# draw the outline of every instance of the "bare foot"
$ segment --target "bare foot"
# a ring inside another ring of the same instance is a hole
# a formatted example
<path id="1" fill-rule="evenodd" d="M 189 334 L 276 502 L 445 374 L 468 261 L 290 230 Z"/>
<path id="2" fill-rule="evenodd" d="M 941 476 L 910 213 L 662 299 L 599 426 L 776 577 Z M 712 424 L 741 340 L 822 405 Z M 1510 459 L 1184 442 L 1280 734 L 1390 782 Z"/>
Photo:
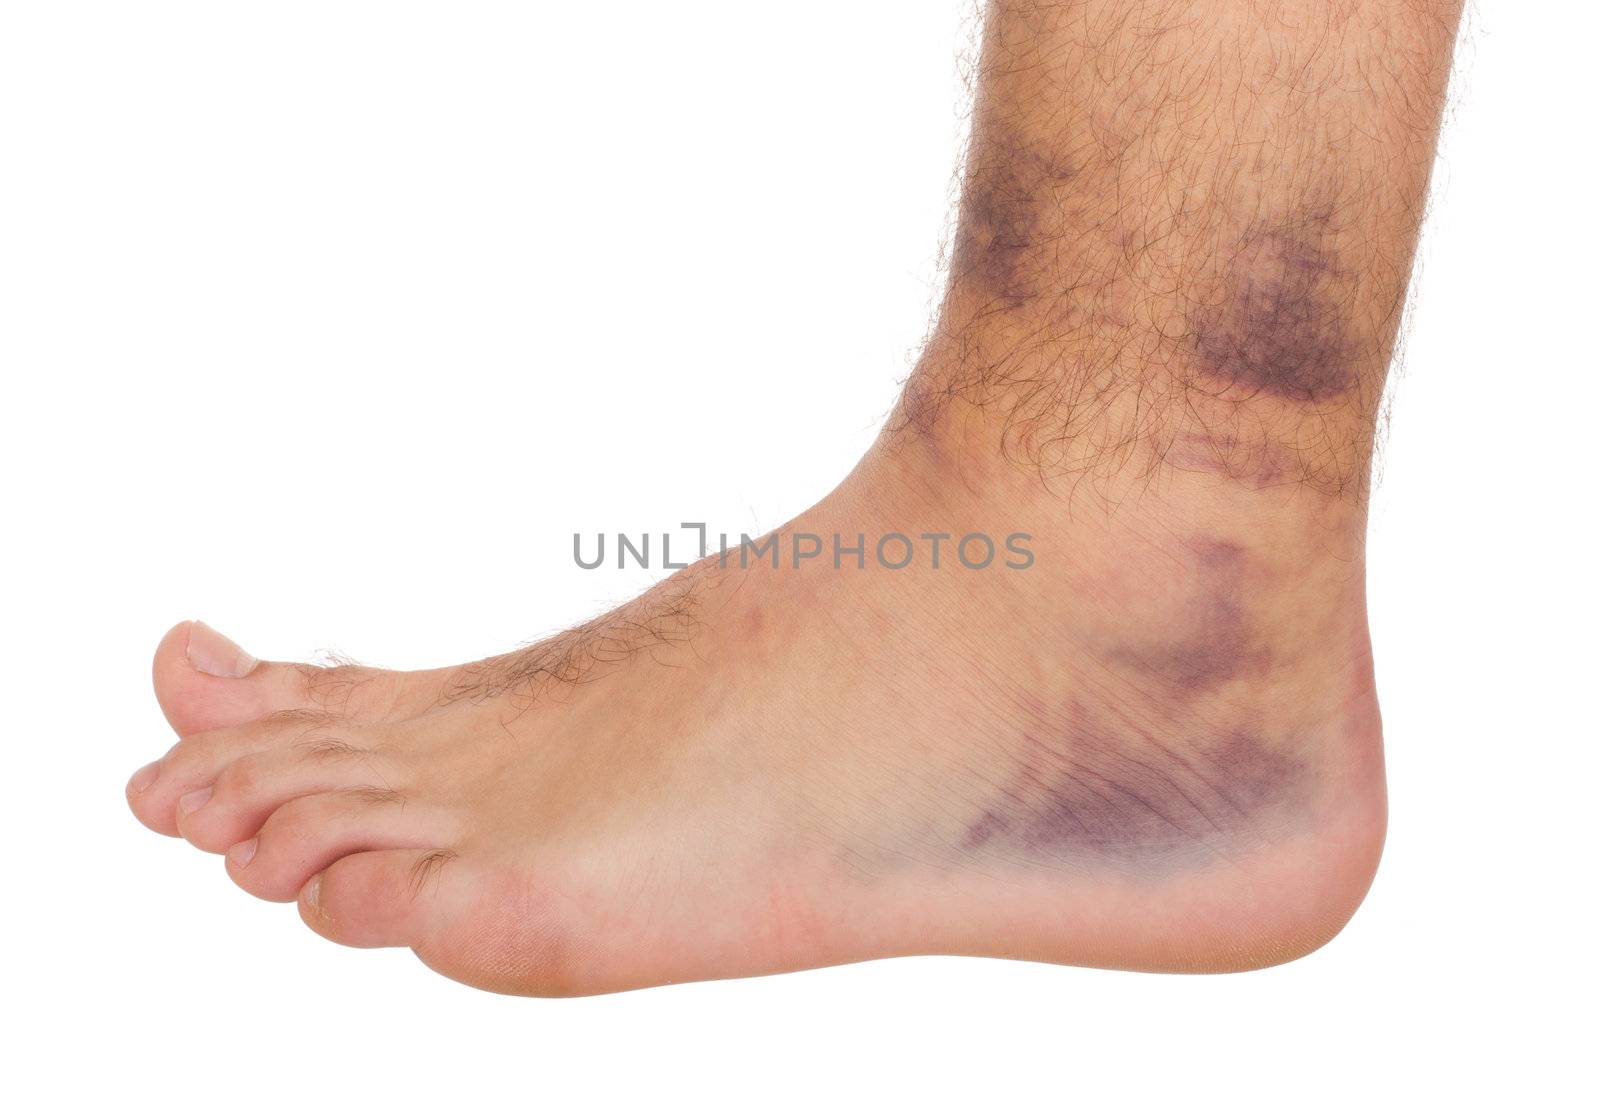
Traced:
<path id="1" fill-rule="evenodd" d="M 1378 409 L 1416 237 L 1454 28 L 1452 5 L 1302 5 L 1269 13 L 1211 0 L 1133 20 L 1122 2 L 989 5 L 960 224 L 938 327 L 881 442 L 831 496 L 781 530 L 781 566 L 699 563 L 622 609 L 553 640 L 483 663 L 417 674 L 259 663 L 196 623 L 176 627 L 156 653 L 156 691 L 182 741 L 128 787 L 133 810 L 150 827 L 227 855 L 229 875 L 254 895 L 297 902 L 311 928 L 345 944 L 410 946 L 442 973 L 494 990 L 574 994 L 914 953 L 970 953 L 1142 969 L 1228 970 L 1255 967 L 1303 954 L 1333 936 L 1364 896 L 1380 853 L 1385 813 L 1381 744 L 1364 605 L 1365 488 Z M 1023 533 L 1032 565 L 961 565 L 958 537 L 981 532 L 998 544 Z M 822 555 L 793 567 L 794 534 Z M 937 568 L 924 535 L 952 534 Z M 867 550 L 831 565 L 833 541 Z"/>
<path id="2" fill-rule="evenodd" d="M 1380 745 L 1357 561 L 1342 549 L 1360 529 L 1273 516 L 1284 507 L 1233 481 L 1181 482 L 1116 506 L 1063 516 L 1061 497 L 1013 484 L 990 495 L 955 489 L 919 446 L 875 453 L 834 495 L 782 531 L 867 538 L 865 568 L 829 556 L 804 564 L 708 560 L 620 610 L 543 644 L 483 663 L 417 674 L 258 662 L 200 623 L 178 624 L 161 643 L 154 665 L 158 696 L 181 741 L 130 784 L 130 802 L 144 824 L 225 856 L 232 879 L 260 898 L 296 901 L 312 929 L 343 944 L 409 946 L 438 971 L 488 989 L 545 994 L 598 992 L 688 979 L 756 974 L 914 952 L 971 953 L 1143 969 L 1223 970 L 1255 967 L 1303 954 L 1336 933 L 1362 897 L 1378 858 L 1385 820 Z M 920 532 L 1030 533 L 1031 567 L 967 569 L 948 541 L 936 570 Z M 872 545 L 895 531 L 915 540 L 923 556 L 902 570 L 880 566 Z M 1226 518 L 1210 503 L 1220 488 L 1239 494 Z"/>

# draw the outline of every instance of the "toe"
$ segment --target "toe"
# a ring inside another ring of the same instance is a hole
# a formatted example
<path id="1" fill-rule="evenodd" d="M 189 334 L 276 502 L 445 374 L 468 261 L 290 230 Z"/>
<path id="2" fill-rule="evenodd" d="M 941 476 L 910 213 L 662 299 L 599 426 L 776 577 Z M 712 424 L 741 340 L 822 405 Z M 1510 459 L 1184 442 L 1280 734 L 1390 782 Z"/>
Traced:
<path id="1" fill-rule="evenodd" d="M 179 735 L 255 720 L 289 703 L 271 704 L 275 698 L 283 698 L 288 680 L 278 666 L 262 663 L 201 622 L 182 622 L 171 628 L 158 645 L 152 671 L 157 698 L 164 713 Z"/>
<path id="2" fill-rule="evenodd" d="M 176 824 L 183 837 L 202 850 L 220 853 L 256 834 L 271 815 L 289 800 L 313 794 L 346 790 L 361 791 L 377 799 L 384 793 L 394 793 L 403 778 L 391 755 L 346 739 L 319 734 L 266 750 L 252 752 L 233 761 L 216 774 L 213 784 L 184 794 L 176 798 Z"/>
<path id="3" fill-rule="evenodd" d="M 202 622 L 182 622 L 173 627 L 159 644 L 153 664 L 154 685 L 161 708 L 180 736 L 259 719 L 288 710 L 306 710 L 333 719 L 387 720 L 413 716 L 437 702 L 451 669 L 423 672 L 391 672 L 351 665 L 328 667 L 258 660 Z"/>
<path id="4" fill-rule="evenodd" d="M 262 899 L 292 901 L 313 876 L 343 857 L 368 851 L 412 849 L 448 845 L 457 834 L 454 818 L 446 811 L 409 800 L 400 792 L 362 788 L 301 797 L 286 803 L 269 817 L 255 837 L 229 849 L 226 857 L 228 872 L 241 887 Z"/>
<path id="5" fill-rule="evenodd" d="M 357 947 L 416 946 L 439 929 L 446 916 L 442 910 L 450 898 L 451 882 L 459 864 L 456 852 L 444 849 L 408 849 L 359 853 L 342 858 L 311 879 L 298 895 L 301 917 L 317 933 L 339 943 Z"/>
<path id="6" fill-rule="evenodd" d="M 307 739 L 307 725 L 268 720 L 190 736 L 179 741 L 164 757 L 138 770 L 128 783 L 126 792 L 131 809 L 146 826 L 165 835 L 178 835 L 179 801 L 185 801 L 187 812 L 197 808 L 195 794 L 212 786 L 225 768 L 249 755 Z"/>

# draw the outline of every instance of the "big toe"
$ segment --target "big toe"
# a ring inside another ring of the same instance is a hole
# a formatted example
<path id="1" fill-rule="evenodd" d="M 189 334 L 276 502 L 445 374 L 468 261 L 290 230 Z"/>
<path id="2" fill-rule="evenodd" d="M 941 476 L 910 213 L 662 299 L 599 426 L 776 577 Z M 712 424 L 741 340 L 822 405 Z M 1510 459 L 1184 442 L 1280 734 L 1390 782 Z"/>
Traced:
<path id="1" fill-rule="evenodd" d="M 379 720 L 415 714 L 439 698 L 437 672 L 400 673 L 353 666 L 326 667 L 258 660 L 228 638 L 200 621 L 185 621 L 174 626 L 159 643 L 153 663 L 154 686 L 162 711 L 180 736 L 256 720 L 287 711 L 365 720 Z"/>

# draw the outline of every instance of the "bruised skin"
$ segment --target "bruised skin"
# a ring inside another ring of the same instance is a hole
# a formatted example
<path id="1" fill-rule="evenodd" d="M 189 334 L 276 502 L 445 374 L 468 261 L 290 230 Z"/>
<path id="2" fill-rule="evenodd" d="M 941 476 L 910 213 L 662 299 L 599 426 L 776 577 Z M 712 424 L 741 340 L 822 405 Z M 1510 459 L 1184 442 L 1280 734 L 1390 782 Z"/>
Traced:
<path id="1" fill-rule="evenodd" d="M 1199 866 L 1277 833 L 1275 825 L 1303 820 L 1315 774 L 1290 746 L 1266 744 L 1246 729 L 1216 743 L 1181 739 L 1169 740 L 1140 726 L 1099 726 L 1082 707 L 1069 709 L 1025 737 L 1026 757 L 1016 778 L 1006 786 L 1002 802 L 990 809 L 968 830 L 964 846 L 974 851 L 1008 848 L 1026 859 L 1119 867 L 1145 876 Z"/>
<path id="2" fill-rule="evenodd" d="M 1259 673 L 1268 666 L 1267 651 L 1258 644 L 1247 617 L 1251 581 L 1248 572 L 1250 561 L 1247 549 L 1236 543 L 1200 538 L 1182 545 L 1188 560 L 1178 617 L 1172 620 L 1172 635 L 1117 650 L 1116 655 L 1142 674 L 1183 696 L 1196 696 L 1248 673 Z"/>
<path id="3" fill-rule="evenodd" d="M 1382 749 L 1364 604 L 1364 494 L 1377 402 L 1404 292 L 1458 8 L 1454 3 L 1177 0 L 1144 8 L 1113 0 L 990 3 L 973 138 L 949 288 L 936 329 L 885 436 L 845 483 L 788 529 L 831 536 L 1027 531 L 1037 564 L 1020 569 L 688 569 L 625 607 L 534 647 L 477 664 L 411 674 L 259 662 L 196 624 L 178 625 L 156 651 L 156 694 L 181 740 L 128 784 L 129 805 L 148 827 L 224 855 L 229 878 L 257 897 L 296 902 L 308 927 L 345 945 L 410 947 L 439 972 L 488 989 L 539 994 L 586 993 L 925 952 L 1003 956 L 1145 970 L 1232 971 L 1294 958 L 1329 940 L 1359 904 L 1376 867 L 1385 824 Z"/>
<path id="4" fill-rule="evenodd" d="M 1339 269 L 1326 222 L 1331 214 L 1324 210 L 1300 217 L 1297 226 L 1250 230 L 1228 258 L 1214 298 L 1196 304 L 1191 310 L 1188 352 L 1194 370 L 1213 381 L 1214 397 L 1239 400 L 1260 396 L 1316 404 L 1344 395 L 1356 384 L 1361 366 L 1371 361 L 1376 350 L 1360 343 L 1349 301 L 1350 274 Z"/>
<path id="5" fill-rule="evenodd" d="M 691 569 L 627 608 L 531 650 L 464 667 L 402 677 L 343 666 L 319 682 L 319 670 L 247 659 L 192 623 L 177 626 L 157 652 L 157 687 L 183 739 L 129 787 L 130 804 L 145 824 L 223 856 L 231 879 L 260 898 L 295 901 L 313 930 L 348 945 L 410 945 L 433 967 L 475 985 L 524 993 L 581 993 L 920 952 L 1008 955 L 1122 967 L 1227 970 L 1281 960 L 1324 942 L 1353 910 L 1370 878 L 1382 832 L 1382 786 L 1370 676 L 1348 568 L 1321 551 L 1295 561 L 1296 581 L 1280 581 L 1236 525 L 1175 535 L 1163 526 L 1182 511 L 1172 506 L 1048 529 L 1048 513 L 1029 513 L 1052 546 L 1029 571 Z M 876 457 L 805 519 L 805 527 L 850 527 L 847 514 L 880 513 L 863 531 L 980 521 L 976 511 L 925 511 L 911 482 L 926 471 Z M 282 708 L 220 726 L 203 692 Z M 1292 609 L 1344 622 L 1311 642 L 1279 622 Z M 197 664 L 249 669 L 240 677 L 207 675 Z"/>
<path id="6" fill-rule="evenodd" d="M 1292 483 L 1333 495 L 1365 490 L 1376 412 L 1401 313 L 1428 175 L 1459 4 L 1452 0 L 1411 4 L 1172 0 L 1144 6 L 1113 0 L 1052 4 L 1029 0 L 990 0 L 949 287 L 926 357 L 910 379 L 893 427 L 954 446 L 975 433 L 998 439 L 1009 462 L 1047 476 L 1078 477 L 1128 468 L 1154 478 L 1172 470 L 1230 477 L 1258 488 Z"/>

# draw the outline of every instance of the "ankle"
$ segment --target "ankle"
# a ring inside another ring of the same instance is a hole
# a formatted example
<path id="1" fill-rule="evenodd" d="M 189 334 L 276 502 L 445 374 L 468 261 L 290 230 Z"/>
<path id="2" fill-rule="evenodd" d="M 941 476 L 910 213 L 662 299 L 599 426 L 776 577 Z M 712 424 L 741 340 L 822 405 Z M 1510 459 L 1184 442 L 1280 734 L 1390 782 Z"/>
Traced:
<path id="1" fill-rule="evenodd" d="M 1304 494 L 1359 506 L 1365 503 L 1376 414 L 1365 387 L 1314 404 L 1195 380 L 1171 355 L 1145 354 L 1082 331 L 1058 329 L 1048 323 L 1000 331 L 937 333 L 906 386 L 884 433 L 888 448 L 922 449 L 929 472 L 940 476 L 953 466 L 966 466 L 973 482 L 981 469 L 1070 488 L 1083 481 L 1113 499 L 1150 491 L 1191 487 L 1228 493 L 1265 492 L 1276 503 Z"/>

